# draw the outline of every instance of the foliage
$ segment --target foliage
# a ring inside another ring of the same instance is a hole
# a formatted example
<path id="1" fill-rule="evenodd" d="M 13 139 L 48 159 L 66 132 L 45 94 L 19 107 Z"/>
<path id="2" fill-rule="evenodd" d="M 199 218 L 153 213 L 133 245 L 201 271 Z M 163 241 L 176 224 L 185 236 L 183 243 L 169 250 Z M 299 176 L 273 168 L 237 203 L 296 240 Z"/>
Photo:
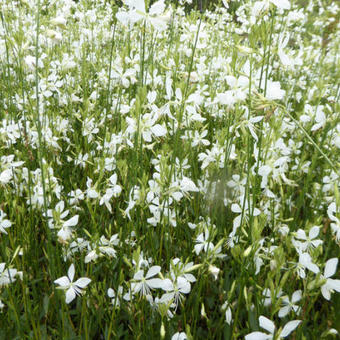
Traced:
<path id="1" fill-rule="evenodd" d="M 243 1 L 204 2 L 200 12 L 196 2 L 165 3 L 161 0 L 145 5 L 143 0 L 114 1 L 30 0 L 2 0 L 0 6 L 0 322 L 0 338 L 11 339 L 187 339 L 254 339 L 291 337 L 295 339 L 332 338 L 339 333 L 340 287 L 339 273 L 340 217 L 339 168 L 340 153 L 339 76 L 339 5 L 331 1 L 247 0 Z"/>

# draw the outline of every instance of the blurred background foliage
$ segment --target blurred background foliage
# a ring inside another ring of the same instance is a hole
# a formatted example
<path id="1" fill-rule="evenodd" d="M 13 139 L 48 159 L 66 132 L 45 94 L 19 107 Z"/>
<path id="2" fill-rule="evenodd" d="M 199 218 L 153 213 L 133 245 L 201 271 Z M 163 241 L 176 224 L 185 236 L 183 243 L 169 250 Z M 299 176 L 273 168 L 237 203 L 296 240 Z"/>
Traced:
<path id="1" fill-rule="evenodd" d="M 183 6 L 186 12 L 190 12 L 192 10 L 204 11 L 207 10 L 213 11 L 217 7 L 223 6 L 222 0 L 166 0 L 166 2 L 174 4 L 176 6 Z M 243 1 L 236 1 L 224 0 L 229 3 L 229 12 L 234 12 L 241 4 L 242 6 Z M 120 0 L 107 0 L 107 2 L 111 2 L 111 4 L 116 6 L 121 7 L 124 1 Z M 151 5 L 158 0 L 145 0 L 147 7 L 151 6 Z M 82 0 L 74 0 L 78 2 Z"/>
<path id="2" fill-rule="evenodd" d="M 166 3 L 171 3 L 176 6 L 184 6 L 185 11 L 189 12 L 192 10 L 201 10 L 203 11 L 207 10 L 212 11 L 216 8 L 224 6 L 222 0 L 165 0 Z M 228 11 L 232 13 L 236 11 L 244 2 L 243 0 L 224 0 L 229 5 Z M 333 0 L 319 0 L 315 2 L 314 10 L 317 10 L 320 6 L 325 7 L 328 5 L 332 4 Z M 308 0 L 291 0 L 291 4 L 297 4 L 300 8 L 304 7 L 308 4 Z M 124 0 L 106 0 L 105 3 L 110 3 L 115 6 L 120 7 L 124 4 Z M 144 0 L 147 6 L 149 7 L 158 0 Z M 73 0 L 77 3 L 84 0 Z M 45 2 L 49 3 L 49 0 L 45 0 Z"/>

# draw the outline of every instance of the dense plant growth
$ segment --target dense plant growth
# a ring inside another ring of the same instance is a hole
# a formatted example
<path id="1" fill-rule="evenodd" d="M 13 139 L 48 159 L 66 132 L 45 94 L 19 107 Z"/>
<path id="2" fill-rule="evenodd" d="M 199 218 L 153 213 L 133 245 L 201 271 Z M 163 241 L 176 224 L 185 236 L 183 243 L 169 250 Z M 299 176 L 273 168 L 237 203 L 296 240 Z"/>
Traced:
<path id="1" fill-rule="evenodd" d="M 339 5 L 333 1 L 246 0 L 241 2 L 223 0 L 210 10 L 204 0 L 202 8 L 187 1 L 165 3 L 161 0 L 146 6 L 143 0 L 127 0 L 120 4 L 111 1 L 33 0 L 2 0 L 0 6 L 0 322 L 0 338 L 11 339 L 277 339 L 281 338 L 304 339 L 336 337 L 340 329 L 340 282 L 339 277 L 340 213 L 339 178 L 340 174 L 339 55 Z"/>

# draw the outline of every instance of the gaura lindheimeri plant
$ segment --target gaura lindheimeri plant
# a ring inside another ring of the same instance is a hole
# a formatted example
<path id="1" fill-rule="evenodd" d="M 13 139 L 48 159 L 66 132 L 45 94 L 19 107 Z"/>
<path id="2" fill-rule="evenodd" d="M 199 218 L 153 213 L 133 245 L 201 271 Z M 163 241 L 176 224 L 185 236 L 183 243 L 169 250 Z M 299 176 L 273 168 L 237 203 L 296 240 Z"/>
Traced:
<path id="1" fill-rule="evenodd" d="M 71 339 L 83 336 L 89 339 L 147 338 L 154 339 L 238 339 L 323 338 L 337 336 L 340 282 L 338 267 L 340 236 L 340 192 L 339 49 L 340 43 L 338 15 L 340 8 L 338 1 L 287 0 L 197 1 L 187 0 L 80 0 L 0 0 L 0 339 L 49 338 Z"/>
<path id="2" fill-rule="evenodd" d="M 91 282 L 91 279 L 84 277 L 78 279 L 77 281 L 73 282 L 74 277 L 75 273 L 75 269 L 74 264 L 71 264 L 68 270 L 67 276 L 64 276 L 54 281 L 54 283 L 59 285 L 58 289 L 66 290 L 65 297 L 65 302 L 68 304 L 73 301 L 76 297 L 78 295 L 84 294 L 83 293 L 83 289 L 85 289 L 87 285 Z"/>
<path id="3" fill-rule="evenodd" d="M 260 327 L 267 331 L 269 333 L 257 332 L 253 332 L 249 334 L 245 337 L 245 340 L 265 340 L 286 338 L 289 334 L 295 330 L 302 321 L 300 320 L 289 321 L 283 328 L 276 331 L 276 329 L 275 325 L 272 321 L 267 318 L 263 316 L 259 316 L 259 323 Z"/>

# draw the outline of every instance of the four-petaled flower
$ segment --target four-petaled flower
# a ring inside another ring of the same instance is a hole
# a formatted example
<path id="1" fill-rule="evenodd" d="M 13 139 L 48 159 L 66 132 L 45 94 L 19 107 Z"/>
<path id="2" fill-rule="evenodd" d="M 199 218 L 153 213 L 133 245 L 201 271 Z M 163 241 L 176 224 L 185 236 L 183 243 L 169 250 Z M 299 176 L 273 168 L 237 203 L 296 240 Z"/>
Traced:
<path id="1" fill-rule="evenodd" d="M 319 230 L 321 229 L 317 226 L 315 226 L 310 229 L 308 236 L 307 236 L 305 231 L 301 229 L 299 229 L 296 233 L 296 238 L 300 240 L 305 241 L 303 242 L 294 240 L 293 243 L 296 248 L 301 250 L 302 252 L 307 250 L 307 251 L 311 249 L 316 248 L 323 243 L 323 240 L 316 239 L 319 234 Z"/>
<path id="2" fill-rule="evenodd" d="M 149 295 L 150 293 L 150 289 L 160 288 L 162 284 L 162 280 L 158 278 L 151 278 L 155 276 L 160 272 L 161 268 L 160 266 L 152 266 L 148 271 L 145 277 L 144 276 L 144 270 L 140 270 L 135 274 L 133 278 L 136 281 L 131 284 L 131 289 L 133 293 L 137 293 L 140 292 L 140 294 L 145 295 Z"/>
<path id="3" fill-rule="evenodd" d="M 81 278 L 74 282 L 73 281 L 75 273 L 75 269 L 73 264 L 71 264 L 68 270 L 67 276 L 64 276 L 54 281 L 54 283 L 59 284 L 57 285 L 61 286 L 56 288 L 59 289 L 66 290 L 66 297 L 65 301 L 67 304 L 71 302 L 75 299 L 76 295 L 78 295 L 82 294 L 82 289 L 84 289 L 91 281 L 91 279 L 84 277 Z"/>
<path id="4" fill-rule="evenodd" d="M 283 306 L 284 305 L 279 311 L 278 315 L 281 319 L 282 318 L 289 314 L 292 309 L 298 315 L 302 308 L 294 304 L 302 299 L 302 291 L 300 290 L 298 290 L 293 293 L 291 300 L 290 300 L 288 296 L 283 297 L 282 302 Z"/>
<path id="5" fill-rule="evenodd" d="M 209 250 L 213 250 L 214 248 L 214 244 L 211 242 L 210 237 L 210 233 L 208 229 L 205 229 L 205 230 L 203 233 L 199 234 L 195 241 L 196 242 L 196 246 L 195 244 L 194 249 L 197 255 L 203 250 L 206 252 Z"/>
<path id="6" fill-rule="evenodd" d="M 247 335 L 246 334 L 245 340 L 267 340 L 274 339 L 274 334 L 276 335 L 275 339 L 279 339 L 287 337 L 292 331 L 294 331 L 301 322 L 301 320 L 294 320 L 289 322 L 283 327 L 282 331 L 277 334 L 275 334 L 275 325 L 272 321 L 267 318 L 263 316 L 259 316 L 259 323 L 260 327 L 264 329 L 270 333 L 257 332 L 253 332 Z"/>

